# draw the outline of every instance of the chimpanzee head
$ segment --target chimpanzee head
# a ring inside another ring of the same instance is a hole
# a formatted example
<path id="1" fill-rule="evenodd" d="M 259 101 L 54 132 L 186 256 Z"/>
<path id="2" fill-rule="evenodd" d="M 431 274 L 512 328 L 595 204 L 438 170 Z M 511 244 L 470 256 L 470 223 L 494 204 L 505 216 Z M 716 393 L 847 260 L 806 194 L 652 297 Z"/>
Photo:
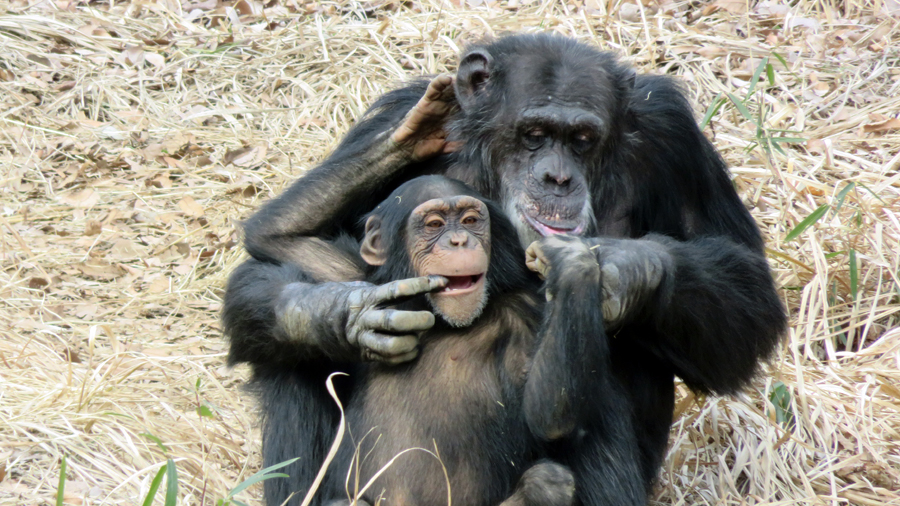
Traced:
<path id="1" fill-rule="evenodd" d="M 522 243 L 527 244 L 543 236 L 562 233 L 580 235 L 587 232 L 595 215 L 591 205 L 591 194 L 604 157 L 620 139 L 629 96 L 634 82 L 634 71 L 617 63 L 611 55 L 566 38 L 544 35 L 519 35 L 471 46 L 462 55 L 455 84 L 457 97 L 462 110 L 452 127 L 456 136 L 467 142 L 460 156 L 461 163 L 483 169 L 475 171 L 475 186 L 489 195 L 499 195 L 508 216 L 515 223 Z"/>
<path id="2" fill-rule="evenodd" d="M 489 292 L 505 291 L 529 282 L 524 266 L 524 252 L 514 236 L 515 230 L 498 207 L 461 182 L 441 176 L 423 176 L 403 184 L 365 218 L 365 236 L 359 249 L 363 260 L 375 269 L 367 279 L 374 283 L 382 283 L 416 276 L 441 275 L 450 281 L 444 289 L 426 296 L 434 311 L 452 326 L 469 326 L 481 314 L 487 303 Z"/>

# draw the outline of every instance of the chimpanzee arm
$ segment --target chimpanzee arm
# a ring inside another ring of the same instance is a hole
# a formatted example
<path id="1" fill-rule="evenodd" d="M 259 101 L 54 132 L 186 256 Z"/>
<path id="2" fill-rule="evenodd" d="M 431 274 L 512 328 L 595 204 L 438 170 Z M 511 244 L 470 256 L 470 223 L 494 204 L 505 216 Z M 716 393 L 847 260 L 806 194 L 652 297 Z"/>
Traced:
<path id="1" fill-rule="evenodd" d="M 397 281 L 378 286 L 363 282 L 308 284 L 308 277 L 292 264 L 278 265 L 251 259 L 237 268 L 229 281 L 224 300 L 223 316 L 225 331 L 231 342 L 229 363 L 248 362 L 256 365 L 271 364 L 297 365 L 318 358 L 326 358 L 336 362 L 355 362 L 361 359 L 397 363 L 410 360 L 417 355 L 417 333 L 434 325 L 434 316 L 428 311 L 398 311 L 381 307 L 393 301 L 432 291 L 446 285 L 446 279 L 438 277 L 423 277 Z"/>
<path id="2" fill-rule="evenodd" d="M 618 276 L 604 276 L 606 320 L 615 326 L 616 320 L 631 322 L 624 328 L 643 346 L 666 363 L 692 388 L 719 393 L 735 392 L 751 378 L 760 360 L 770 356 L 786 325 L 786 318 L 764 255 L 763 242 L 757 225 L 738 197 L 723 159 L 697 126 L 692 109 L 678 86 L 664 76 L 639 75 L 630 104 L 635 142 L 615 164 L 631 168 L 634 195 L 639 196 L 631 211 L 630 236 L 641 239 L 610 245 L 604 239 L 593 243 L 605 273 L 618 265 Z M 610 316 L 617 300 L 629 308 L 620 306 L 618 317 Z M 617 330 L 608 327 L 612 336 Z"/>
<path id="3" fill-rule="evenodd" d="M 533 433 L 548 444 L 548 454 L 571 468 L 574 478 L 578 503 L 584 506 L 618 505 L 633 506 L 646 504 L 646 493 L 637 438 L 632 422 L 630 405 L 621 386 L 612 374 L 610 351 L 602 316 L 597 309 L 601 304 L 601 268 L 594 253 L 583 240 L 572 237 L 557 237 L 566 247 L 543 247 L 536 243 L 527 252 L 527 265 L 546 278 L 547 305 L 538 347 L 526 381 L 524 404 L 526 422 Z M 566 266 L 562 270 L 551 266 Z"/>
<path id="4" fill-rule="evenodd" d="M 656 294 L 642 309 L 636 309 L 633 318 L 635 335 L 641 335 L 641 344 L 674 367 L 675 373 L 694 389 L 719 393 L 733 393 L 743 386 L 756 371 L 760 360 L 770 356 L 786 327 L 786 317 L 764 256 L 757 252 L 724 236 L 678 241 L 661 236 L 646 236 L 645 241 L 662 247 L 671 260 Z"/>
<path id="5" fill-rule="evenodd" d="M 431 81 L 421 80 L 382 96 L 348 134 L 332 156 L 251 217 L 244 225 L 246 250 L 254 257 L 237 269 L 228 282 L 223 317 L 231 345 L 230 361 L 263 365 L 279 361 L 296 363 L 322 356 L 345 360 L 364 358 L 393 362 L 414 357 L 412 334 L 432 326 L 421 314 L 395 314 L 385 319 L 348 320 L 349 326 L 341 324 L 354 310 L 348 306 L 351 293 L 361 294 L 359 284 L 342 285 L 334 282 L 362 281 L 364 272 L 357 245 L 347 236 L 361 216 L 377 203 L 379 186 L 394 173 L 449 148 L 441 125 L 454 106 L 451 77 L 440 76 Z"/>
<path id="6" fill-rule="evenodd" d="M 552 260 L 564 256 L 554 251 L 588 246 L 601 266 L 601 282 L 603 293 L 602 311 L 607 331 L 618 339 L 634 341 L 667 363 L 691 388 L 719 393 L 732 393 L 745 384 L 757 369 L 759 360 L 769 357 L 785 328 L 785 316 L 764 256 L 756 251 L 725 236 L 711 236 L 681 241 L 654 234 L 638 239 L 626 239 L 549 237 L 538 243 L 545 256 Z M 549 270 L 570 270 L 566 263 L 550 263 Z"/>
<path id="7" fill-rule="evenodd" d="M 248 219 L 245 224 L 245 247 L 254 258 L 280 263 L 291 262 L 302 267 L 318 281 L 344 281 L 353 275 L 352 265 L 324 239 L 335 236 L 338 230 L 348 231 L 360 217 L 377 203 L 379 189 L 405 168 L 450 149 L 443 128 L 444 121 L 455 107 L 451 76 L 440 76 L 431 81 L 421 80 L 382 96 L 367 112 L 363 120 L 351 130 L 331 156 Z"/>

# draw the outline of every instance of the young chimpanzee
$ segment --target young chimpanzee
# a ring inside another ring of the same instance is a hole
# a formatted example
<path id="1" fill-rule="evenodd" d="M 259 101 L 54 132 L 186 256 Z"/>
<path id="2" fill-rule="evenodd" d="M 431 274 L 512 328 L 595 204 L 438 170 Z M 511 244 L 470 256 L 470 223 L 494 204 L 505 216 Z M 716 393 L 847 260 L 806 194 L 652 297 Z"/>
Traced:
<path id="1" fill-rule="evenodd" d="M 590 488 L 598 468 L 615 476 L 602 504 L 643 504 L 644 498 L 636 441 L 616 388 L 603 382 L 610 376 L 606 338 L 598 311 L 600 266 L 586 247 L 581 257 L 565 259 L 568 265 L 584 262 L 580 277 L 568 279 L 545 267 L 557 260 L 533 256 L 531 262 L 547 279 L 546 304 L 535 279 L 527 270 L 524 253 L 511 223 L 497 206 L 460 182 L 439 176 L 424 176 L 403 184 L 367 217 L 360 255 L 370 267 L 366 281 L 385 287 L 394 281 L 429 276 L 435 291 L 404 302 L 398 308 L 438 316 L 432 327 L 419 336 L 418 359 L 392 366 L 377 361 L 354 364 L 346 416 L 351 436 L 345 439 L 324 489 L 333 498 L 358 495 L 370 504 L 421 505 L 459 504 L 469 506 L 495 506 L 505 499 L 508 506 L 567 506 L 575 502 L 575 488 L 583 481 Z M 542 443 L 550 439 L 578 444 L 579 432 L 596 422 L 603 425 L 605 445 L 588 467 L 576 462 L 533 462 L 543 456 Z M 383 309 L 378 288 L 352 297 L 350 318 L 391 318 L 392 310 Z M 585 385 L 606 385 L 603 403 L 584 403 Z M 393 458 L 411 448 L 427 449 L 407 452 L 378 474 Z M 372 487 L 359 492 L 374 477 Z M 520 483 L 510 497 L 516 479 Z"/>

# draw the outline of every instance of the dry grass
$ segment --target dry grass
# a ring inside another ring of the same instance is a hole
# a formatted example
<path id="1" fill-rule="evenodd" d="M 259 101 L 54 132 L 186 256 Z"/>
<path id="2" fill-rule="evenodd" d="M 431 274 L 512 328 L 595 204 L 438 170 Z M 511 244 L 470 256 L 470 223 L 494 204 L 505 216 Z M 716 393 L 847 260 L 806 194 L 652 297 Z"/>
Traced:
<path id="1" fill-rule="evenodd" d="M 684 391 L 672 433 L 672 447 L 654 499 L 662 504 L 900 504 L 900 119 L 900 56 L 896 0 L 797 0 L 793 6 L 725 0 L 708 3 L 615 0 L 556 3 L 468 1 L 463 7 L 444 1 L 313 3 L 295 0 L 264 7 L 252 0 L 236 2 L 0 0 L 0 333 L 0 504 L 39 504 L 53 501 L 62 455 L 68 458 L 68 504 L 135 504 L 142 500 L 157 469 L 170 457 L 178 462 L 182 504 L 211 504 L 259 467 L 259 441 L 251 399 L 240 390 L 247 369 L 228 370 L 217 315 L 226 274 L 242 259 L 236 222 L 324 156 L 373 97 L 409 75 L 451 70 L 459 45 L 488 32 L 550 30 L 614 49 L 642 70 L 682 76 L 700 117 L 721 91 L 743 98 L 761 57 L 774 63 L 774 85 L 759 84 L 747 106 L 749 113 L 767 112 L 762 133 L 731 103 L 724 104 L 707 129 L 733 168 L 737 186 L 767 236 L 773 270 L 791 313 L 791 333 L 769 374 L 737 399 L 695 399 Z M 769 396 L 789 392 L 793 425 L 778 422 Z M 795 239 L 785 242 L 786 234 L 823 204 L 830 211 Z M 753 142 L 778 135 L 808 139 L 768 153 Z M 801 134 L 780 134 L 769 129 L 793 129 Z"/>

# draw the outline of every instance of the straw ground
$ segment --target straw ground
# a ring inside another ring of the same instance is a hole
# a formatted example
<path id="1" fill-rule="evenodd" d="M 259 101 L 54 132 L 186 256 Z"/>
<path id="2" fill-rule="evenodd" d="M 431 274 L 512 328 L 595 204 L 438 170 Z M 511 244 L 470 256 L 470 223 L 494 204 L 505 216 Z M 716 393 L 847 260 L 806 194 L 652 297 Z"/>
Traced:
<path id="1" fill-rule="evenodd" d="M 733 168 L 734 183 L 766 235 L 773 271 L 791 315 L 790 333 L 767 374 L 735 399 L 696 398 L 681 386 L 668 457 L 653 499 L 660 504 L 900 504 L 900 118 L 900 44 L 897 0 L 799 0 L 788 3 L 592 0 L 565 2 L 484 1 L 341 2 L 169 1 L 1 0 L 0 7 L 0 505 L 55 502 L 62 456 L 67 456 L 67 504 L 136 504 L 143 500 L 157 471 L 170 457 L 177 464 L 181 504 L 211 504 L 259 468 L 259 441 L 252 400 L 240 389 L 248 370 L 228 368 L 217 316 L 227 274 L 242 258 L 238 221 L 322 158 L 373 98 L 408 76 L 452 70 L 458 49 L 466 40 L 507 31 L 553 31 L 616 51 L 644 72 L 666 73 L 682 79 L 706 130 Z M 240 497 L 254 502 L 260 492 L 253 487 Z"/>

